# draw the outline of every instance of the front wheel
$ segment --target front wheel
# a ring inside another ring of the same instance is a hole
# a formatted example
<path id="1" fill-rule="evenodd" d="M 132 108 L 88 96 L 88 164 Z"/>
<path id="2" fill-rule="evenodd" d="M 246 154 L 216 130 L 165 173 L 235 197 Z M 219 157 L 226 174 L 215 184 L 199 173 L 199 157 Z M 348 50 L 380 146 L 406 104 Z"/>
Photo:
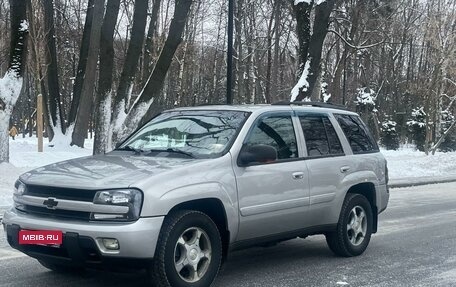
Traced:
<path id="1" fill-rule="evenodd" d="M 364 195 L 357 194 L 348 194 L 344 201 L 336 231 L 326 234 L 326 240 L 329 247 L 336 255 L 347 257 L 357 256 L 362 254 L 366 249 L 370 241 L 373 223 L 373 214 L 371 205 Z"/>
<path id="2" fill-rule="evenodd" d="M 153 265 L 150 269 L 151 276 L 156 286 L 197 287 L 209 286 L 213 283 L 220 268 L 222 259 L 222 244 L 220 234 L 216 225 L 209 216 L 198 211 L 178 211 L 167 216 L 162 227 L 156 249 L 156 254 Z"/>

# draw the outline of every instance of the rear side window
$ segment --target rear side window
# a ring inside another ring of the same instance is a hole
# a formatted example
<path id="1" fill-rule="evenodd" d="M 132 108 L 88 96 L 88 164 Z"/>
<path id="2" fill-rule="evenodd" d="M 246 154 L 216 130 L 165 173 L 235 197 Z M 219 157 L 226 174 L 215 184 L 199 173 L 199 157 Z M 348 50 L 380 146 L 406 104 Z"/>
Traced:
<path id="1" fill-rule="evenodd" d="M 376 143 L 368 129 L 358 116 L 335 114 L 335 116 L 339 123 L 344 133 L 348 140 L 354 154 L 364 153 L 368 152 L 379 151 L 378 147 Z"/>
<path id="2" fill-rule="evenodd" d="M 272 116 L 266 117 L 257 122 L 245 144 L 250 146 L 257 145 L 269 145 L 277 149 L 278 155 L 278 159 L 289 159 L 298 157 L 297 143 L 291 116 L 276 115 Z"/>
<path id="3" fill-rule="evenodd" d="M 328 117 L 324 116 L 316 115 L 310 115 L 308 116 L 301 116 L 299 117 L 303 130 L 306 143 L 307 151 L 309 157 L 314 156 L 343 155 L 342 147 L 338 137 L 333 126 L 330 121 Z"/>

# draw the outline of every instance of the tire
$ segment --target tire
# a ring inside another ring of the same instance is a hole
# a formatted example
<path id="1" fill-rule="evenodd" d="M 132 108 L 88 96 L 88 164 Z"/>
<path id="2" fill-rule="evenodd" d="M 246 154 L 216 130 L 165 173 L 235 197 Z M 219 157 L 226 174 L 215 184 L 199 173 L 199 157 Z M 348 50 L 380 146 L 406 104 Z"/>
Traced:
<path id="1" fill-rule="evenodd" d="M 38 260 L 39 263 L 44 267 L 52 271 L 59 273 L 81 273 L 85 271 L 86 270 L 82 267 L 71 266 L 54 264 L 55 263 L 48 262 L 44 260 Z"/>
<path id="2" fill-rule="evenodd" d="M 358 194 L 352 194 L 348 193 L 343 204 L 337 226 L 336 231 L 325 234 L 327 243 L 330 249 L 338 256 L 348 257 L 359 256 L 365 251 L 369 243 L 372 234 L 373 220 L 373 214 L 371 205 L 365 196 Z"/>
<path id="3" fill-rule="evenodd" d="M 192 211 L 184 210 L 172 213 L 165 218 L 157 243 L 154 261 L 149 270 L 150 276 L 155 286 L 164 287 L 206 287 L 211 285 L 214 281 L 220 269 L 222 258 L 222 243 L 220 233 L 216 225 L 208 215 L 198 211 Z"/>

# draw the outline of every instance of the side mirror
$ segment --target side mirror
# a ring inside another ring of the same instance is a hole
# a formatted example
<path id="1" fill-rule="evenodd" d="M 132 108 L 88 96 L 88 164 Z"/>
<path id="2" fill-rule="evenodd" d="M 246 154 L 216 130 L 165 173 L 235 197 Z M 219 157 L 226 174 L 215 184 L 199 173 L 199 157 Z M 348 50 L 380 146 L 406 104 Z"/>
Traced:
<path id="1" fill-rule="evenodd" d="M 274 147 L 267 145 L 255 145 L 251 146 L 243 146 L 239 155 L 238 160 L 238 166 L 248 166 L 254 163 L 265 163 L 272 162 L 277 160 L 277 151 Z"/>

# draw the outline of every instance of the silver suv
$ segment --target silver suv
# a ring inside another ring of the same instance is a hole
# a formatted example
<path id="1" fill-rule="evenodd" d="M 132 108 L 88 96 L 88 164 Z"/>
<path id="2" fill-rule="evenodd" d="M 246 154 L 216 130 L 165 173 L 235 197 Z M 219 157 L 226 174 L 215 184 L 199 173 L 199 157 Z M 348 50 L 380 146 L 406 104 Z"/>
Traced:
<path id="1" fill-rule="evenodd" d="M 47 268 L 58 271 L 88 267 L 124 265 L 147 268 L 151 277 L 157 286 L 207 286 L 211 285 L 229 251 L 250 246 L 267 244 L 317 234 L 324 234 L 330 249 L 339 256 L 357 256 L 365 251 L 373 234 L 377 231 L 378 214 L 386 208 L 389 199 L 387 167 L 386 162 L 368 129 L 357 114 L 320 103 L 282 103 L 277 105 L 207 106 L 175 109 L 162 113 L 140 128 L 110 153 L 61 162 L 33 170 L 22 175 L 15 184 L 14 207 L 5 213 L 3 223 L 11 246 L 36 259 Z M 18 235 L 21 230 L 47 230 L 62 231 L 63 243 L 56 246 L 19 244 Z"/>

